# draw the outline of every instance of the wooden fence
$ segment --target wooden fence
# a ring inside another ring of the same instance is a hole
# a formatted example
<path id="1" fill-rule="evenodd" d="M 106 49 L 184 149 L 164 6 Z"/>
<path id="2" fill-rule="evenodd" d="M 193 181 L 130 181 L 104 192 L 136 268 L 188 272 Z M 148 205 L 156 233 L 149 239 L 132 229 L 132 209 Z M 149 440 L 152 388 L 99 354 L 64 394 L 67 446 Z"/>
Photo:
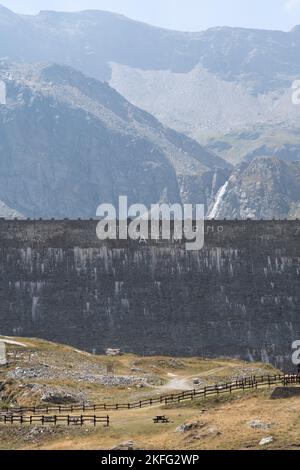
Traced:
<path id="1" fill-rule="evenodd" d="M 109 427 L 110 421 L 109 416 L 95 416 L 97 415 L 89 416 L 85 415 L 75 416 L 66 415 L 42 416 L 35 415 L 27 416 L 22 413 L 20 414 L 7 413 L 0 415 L 0 423 L 9 424 L 26 424 L 33 425 L 42 424 L 40 425 L 53 424 L 55 425 L 64 424 L 68 426 L 74 425 L 83 427 L 82 426 L 86 424 L 93 424 L 94 427 L 100 424 L 104 424 L 104 427 Z"/>
<path id="2" fill-rule="evenodd" d="M 166 404 L 179 403 L 183 401 L 193 400 L 196 398 L 205 398 L 214 395 L 220 395 L 226 393 L 230 394 L 238 390 L 247 390 L 279 384 L 285 385 L 292 384 L 300 384 L 300 375 L 265 375 L 261 376 L 254 376 L 238 380 L 223 384 L 219 384 L 182 392 L 178 394 L 164 395 L 158 397 L 141 400 L 137 402 L 122 404 L 83 404 L 61 405 L 45 405 L 30 407 L 6 408 L 1 408 L 0 415 L 9 412 L 16 414 L 30 413 L 34 414 L 65 413 L 81 412 L 81 413 L 101 411 L 110 411 L 127 410 L 147 407 L 159 404 Z"/>

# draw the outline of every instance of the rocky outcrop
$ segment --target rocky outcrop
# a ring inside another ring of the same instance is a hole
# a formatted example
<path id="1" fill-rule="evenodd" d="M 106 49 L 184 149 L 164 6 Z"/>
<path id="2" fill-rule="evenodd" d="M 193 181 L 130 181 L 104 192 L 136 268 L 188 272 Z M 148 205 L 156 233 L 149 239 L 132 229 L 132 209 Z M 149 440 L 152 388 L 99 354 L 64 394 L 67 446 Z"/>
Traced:
<path id="1" fill-rule="evenodd" d="M 276 158 L 262 157 L 257 157 L 249 163 L 244 163 L 235 170 L 229 179 L 220 189 L 208 213 L 208 217 L 217 219 L 230 218 L 246 219 L 247 218 L 257 219 L 288 218 L 292 219 L 300 216 L 300 162 L 285 162 Z"/>
<path id="2" fill-rule="evenodd" d="M 276 387 L 274 390 L 271 395 L 271 399 L 275 399 L 273 400 L 280 399 L 289 399 L 293 397 L 300 397 L 300 387 L 294 387 L 296 386 L 292 387 Z"/>

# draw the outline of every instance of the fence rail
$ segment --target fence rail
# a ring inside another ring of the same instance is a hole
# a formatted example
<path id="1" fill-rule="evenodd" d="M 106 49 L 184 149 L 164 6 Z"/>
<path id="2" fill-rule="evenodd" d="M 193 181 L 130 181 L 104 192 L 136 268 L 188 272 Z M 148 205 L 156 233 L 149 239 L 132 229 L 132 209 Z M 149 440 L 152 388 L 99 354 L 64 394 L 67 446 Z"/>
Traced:
<path id="1" fill-rule="evenodd" d="M 60 424 L 64 424 L 68 426 L 74 425 L 83 427 L 82 426 L 86 424 L 93 424 L 94 427 L 101 423 L 104 424 L 104 427 L 109 427 L 110 421 L 109 416 L 95 416 L 97 415 L 89 416 L 84 415 L 76 416 L 65 415 L 43 416 L 37 416 L 39 415 L 30 416 L 19 414 L 8 413 L 0 415 L 0 423 L 9 424 L 27 424 L 31 425 L 38 424 L 44 425 L 49 424 L 59 425 Z"/>
<path id="2" fill-rule="evenodd" d="M 45 405 L 29 407 L 7 408 L 0 409 L 0 416 L 7 413 L 20 414 L 31 413 L 33 414 L 42 413 L 47 415 L 51 413 L 70 413 L 77 412 L 86 413 L 86 412 L 127 410 L 147 407 L 159 404 L 166 404 L 179 403 L 183 401 L 193 400 L 196 398 L 205 398 L 212 395 L 220 395 L 226 393 L 231 393 L 238 390 L 244 390 L 255 389 L 262 387 L 275 385 L 280 383 L 285 386 L 289 384 L 300 384 L 300 375 L 274 375 L 252 376 L 252 377 L 234 381 L 227 383 L 214 385 L 182 392 L 178 394 L 164 395 L 157 397 L 141 400 L 138 402 L 123 404 L 83 404 L 61 405 Z"/>

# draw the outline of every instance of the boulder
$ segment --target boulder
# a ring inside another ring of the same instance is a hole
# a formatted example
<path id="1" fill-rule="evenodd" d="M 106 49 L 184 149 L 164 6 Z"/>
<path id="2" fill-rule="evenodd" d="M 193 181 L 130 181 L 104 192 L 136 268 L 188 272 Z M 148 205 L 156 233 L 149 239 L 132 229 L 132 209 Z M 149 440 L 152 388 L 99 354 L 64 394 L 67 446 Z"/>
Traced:
<path id="1" fill-rule="evenodd" d="M 121 443 L 116 446 L 110 449 L 113 450 L 137 450 L 136 445 L 134 441 L 124 441 L 126 442 Z"/>
<path id="2" fill-rule="evenodd" d="M 270 444 L 274 442 L 274 438 L 272 436 L 268 436 L 268 437 L 261 439 L 261 441 L 259 443 L 260 446 L 264 446 Z"/>
<path id="3" fill-rule="evenodd" d="M 206 426 L 206 424 L 202 423 L 201 423 L 198 421 L 194 422 L 184 423 L 177 427 L 175 431 L 175 432 L 180 433 L 185 433 L 193 430 L 202 428 Z"/>
<path id="4" fill-rule="evenodd" d="M 300 396 L 300 387 L 294 386 L 295 387 L 290 386 L 292 387 L 276 387 L 273 391 L 270 398 L 273 399 L 286 399 L 294 397 Z"/>
<path id="5" fill-rule="evenodd" d="M 248 424 L 251 428 L 256 429 L 260 429 L 264 430 L 272 428 L 270 423 L 265 423 L 259 420 L 253 420 L 249 422 L 248 423 Z"/>

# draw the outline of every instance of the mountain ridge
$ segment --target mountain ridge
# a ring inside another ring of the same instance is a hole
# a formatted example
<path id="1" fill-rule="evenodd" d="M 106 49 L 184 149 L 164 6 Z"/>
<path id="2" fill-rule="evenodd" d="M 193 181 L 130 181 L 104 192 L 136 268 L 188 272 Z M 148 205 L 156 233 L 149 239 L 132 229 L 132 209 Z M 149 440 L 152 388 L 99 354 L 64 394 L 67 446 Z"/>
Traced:
<path id="1" fill-rule="evenodd" d="M 217 27 L 198 32 L 179 32 L 151 26 L 114 13 L 94 10 L 71 13 L 47 11 L 38 15 L 21 16 L 11 13 L 5 9 L 6 26 L 0 30 L 0 57 L 7 57 L 11 60 L 30 62 L 54 62 L 72 66 L 87 75 L 109 83 L 133 104 L 157 117 L 163 124 L 189 136 L 208 147 L 223 142 L 226 147 L 228 134 L 232 135 L 229 149 L 222 150 L 220 156 L 234 164 L 248 158 L 254 153 L 264 155 L 263 147 L 267 147 L 270 154 L 277 154 L 265 126 L 271 126 L 276 134 L 280 134 L 283 144 L 289 145 L 291 133 L 285 131 L 285 126 L 293 127 L 297 123 L 297 131 L 300 136 L 300 108 L 292 104 L 292 82 L 300 78 L 300 26 L 295 26 L 290 32 L 227 27 Z M 258 125 L 262 140 L 256 144 L 238 136 L 251 129 Z M 297 138 L 297 150 L 300 156 L 300 139 Z M 17 29 L 15 21 L 19 18 L 21 22 Z M 11 25 L 7 19 L 8 15 L 11 19 Z"/>

